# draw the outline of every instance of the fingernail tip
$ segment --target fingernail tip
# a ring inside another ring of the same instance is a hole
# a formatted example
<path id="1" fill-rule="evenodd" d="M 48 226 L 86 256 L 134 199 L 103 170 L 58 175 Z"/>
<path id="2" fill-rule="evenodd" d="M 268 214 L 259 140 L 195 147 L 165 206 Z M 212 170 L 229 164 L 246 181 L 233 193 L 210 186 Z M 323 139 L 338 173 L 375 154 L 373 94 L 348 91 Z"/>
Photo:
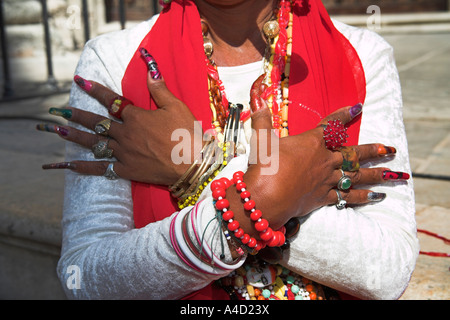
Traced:
<path id="1" fill-rule="evenodd" d="M 368 195 L 368 200 L 372 202 L 379 202 L 383 201 L 386 197 L 386 194 L 384 193 L 374 192 L 370 192 Z"/>
<path id="2" fill-rule="evenodd" d="M 88 92 L 91 90 L 93 85 L 92 84 L 89 80 L 87 80 L 82 77 L 78 75 L 75 75 L 74 78 L 74 82 L 82 89 Z"/>
<path id="3" fill-rule="evenodd" d="M 46 164 L 42 165 L 42 169 L 46 170 L 49 169 L 75 169 L 75 165 L 73 163 L 69 162 L 62 162 L 60 163 L 56 163 Z"/>
<path id="4" fill-rule="evenodd" d="M 363 104 L 361 103 L 357 103 L 357 104 L 350 108 L 350 113 L 352 118 L 354 118 L 360 114 L 362 113 Z"/>
<path id="5" fill-rule="evenodd" d="M 139 50 L 139 51 L 142 55 L 147 54 L 148 54 L 148 52 L 144 47 L 140 47 Z"/>

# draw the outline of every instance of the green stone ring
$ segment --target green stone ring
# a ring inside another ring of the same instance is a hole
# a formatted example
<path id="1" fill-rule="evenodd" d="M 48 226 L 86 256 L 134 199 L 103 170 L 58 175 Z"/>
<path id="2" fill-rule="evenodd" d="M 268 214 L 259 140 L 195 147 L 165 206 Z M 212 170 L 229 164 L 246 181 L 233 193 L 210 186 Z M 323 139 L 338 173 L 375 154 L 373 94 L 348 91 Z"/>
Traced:
<path id="1" fill-rule="evenodd" d="M 342 190 L 347 190 L 351 187 L 352 183 L 351 178 L 345 174 L 343 170 L 341 168 L 342 176 L 338 182 L 337 187 L 338 189 L 344 191 Z"/>

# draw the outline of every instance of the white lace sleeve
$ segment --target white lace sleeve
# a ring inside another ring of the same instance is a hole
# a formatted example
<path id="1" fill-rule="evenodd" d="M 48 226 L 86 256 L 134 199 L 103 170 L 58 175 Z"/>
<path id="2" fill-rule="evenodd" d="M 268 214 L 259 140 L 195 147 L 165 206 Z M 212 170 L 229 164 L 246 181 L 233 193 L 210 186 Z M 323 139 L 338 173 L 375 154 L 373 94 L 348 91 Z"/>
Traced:
<path id="1" fill-rule="evenodd" d="M 314 280 L 357 297 L 369 299 L 398 299 L 406 288 L 413 270 L 418 253 L 418 242 L 416 236 L 415 210 L 412 180 L 405 182 L 399 182 L 367 187 L 375 191 L 387 193 L 387 198 L 379 203 L 339 211 L 333 206 L 322 208 L 302 220 L 300 231 L 285 258 L 285 265 Z M 379 142 L 397 148 L 397 156 L 391 161 L 382 163 L 376 162 L 364 164 L 367 166 L 381 166 L 410 173 L 410 169 L 407 143 L 402 116 L 402 103 L 400 83 L 393 56 L 393 49 L 377 34 L 336 23 L 337 27 L 347 36 L 359 53 L 366 73 L 367 85 L 367 97 L 363 110 L 359 144 Z"/>

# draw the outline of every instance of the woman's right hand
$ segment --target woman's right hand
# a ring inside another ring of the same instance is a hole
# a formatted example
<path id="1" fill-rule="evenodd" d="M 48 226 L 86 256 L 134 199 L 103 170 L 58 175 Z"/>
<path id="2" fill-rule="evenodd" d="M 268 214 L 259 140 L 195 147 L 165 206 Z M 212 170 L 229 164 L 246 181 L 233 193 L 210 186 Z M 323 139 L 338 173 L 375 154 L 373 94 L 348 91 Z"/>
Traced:
<path id="1" fill-rule="evenodd" d="M 260 96 L 265 87 L 261 83 L 261 78 L 255 82 L 251 96 L 252 120 L 253 132 L 251 146 L 250 164 L 244 176 L 244 180 L 258 209 L 262 211 L 263 215 L 270 223 L 272 229 L 276 230 L 285 224 L 289 219 L 306 215 L 314 210 L 324 206 L 337 204 L 338 200 L 336 187 L 343 174 L 341 170 L 343 163 L 343 156 L 341 152 L 327 149 L 323 138 L 324 130 L 323 125 L 327 124 L 329 120 L 340 120 L 344 124 L 348 123 L 359 114 L 360 106 L 341 108 L 321 121 L 317 127 L 298 135 L 285 137 L 280 139 L 276 136 L 272 127 L 272 119 L 270 111 L 265 102 Z M 406 179 L 410 176 L 405 173 L 392 172 L 387 168 L 363 168 L 350 172 L 344 173 L 352 179 L 352 186 L 378 184 L 388 181 L 394 178 Z M 339 191 L 345 201 L 350 205 L 363 205 L 371 202 L 383 200 L 386 195 L 366 189 L 356 189 L 352 188 L 346 191 Z M 381 144 L 368 144 L 350 147 L 356 152 L 358 162 L 363 160 L 374 159 L 394 154 L 395 148 L 385 146 Z M 227 191 L 227 197 L 230 202 L 230 206 L 241 223 L 244 230 L 255 236 L 258 234 L 244 211 L 242 202 L 238 193 Z"/>
<path id="2" fill-rule="evenodd" d="M 94 113 L 71 107 L 51 111 L 51 113 L 61 115 L 68 120 L 81 125 L 94 132 L 101 121 L 109 121 L 108 128 L 103 135 L 99 133 L 96 134 L 77 129 L 71 126 L 55 126 L 39 125 L 37 129 L 58 133 L 61 138 L 91 149 L 100 143 L 105 143 L 107 149 L 111 151 L 116 159 L 113 163 L 113 169 L 117 176 L 126 179 L 146 183 L 168 186 L 174 183 L 181 177 L 201 151 L 203 142 L 203 130 L 188 107 L 168 90 L 164 80 L 158 72 L 155 77 L 156 62 L 148 73 L 147 86 L 150 93 L 157 106 L 157 110 L 145 110 L 133 104 L 115 92 L 95 81 L 84 79 L 77 75 L 74 80 L 84 92 L 102 104 L 116 119 L 110 119 Z M 85 161 L 75 160 L 68 162 L 45 165 L 43 169 L 70 169 L 75 172 L 86 175 L 104 175 L 112 161 L 108 158 L 112 155 L 98 156 L 98 161 Z M 112 111 L 117 101 L 121 101 L 122 108 L 120 113 Z M 117 117 L 123 121 L 116 121 Z M 175 140 L 181 138 L 181 142 Z"/>

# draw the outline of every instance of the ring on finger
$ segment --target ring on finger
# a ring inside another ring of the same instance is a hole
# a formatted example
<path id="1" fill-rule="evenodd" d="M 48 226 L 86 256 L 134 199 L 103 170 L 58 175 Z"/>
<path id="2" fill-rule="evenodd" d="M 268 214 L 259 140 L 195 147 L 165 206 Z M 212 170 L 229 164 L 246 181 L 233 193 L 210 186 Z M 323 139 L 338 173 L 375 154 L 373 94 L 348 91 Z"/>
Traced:
<path id="1" fill-rule="evenodd" d="M 95 158 L 99 159 L 102 158 L 112 158 L 113 154 L 113 150 L 108 148 L 109 140 L 111 139 L 106 139 L 108 140 L 101 140 L 97 143 L 93 145 L 92 150 Z"/>
<path id="2" fill-rule="evenodd" d="M 119 177 L 116 172 L 115 173 L 113 166 L 114 168 L 114 162 L 110 162 L 104 174 L 104 178 L 105 177 L 109 180 L 115 180 L 119 178 Z"/>
<path id="3" fill-rule="evenodd" d="M 94 130 L 97 134 L 105 136 L 108 136 L 109 130 L 111 126 L 111 120 L 109 119 L 104 119 L 96 123 Z"/>
<path id="4" fill-rule="evenodd" d="M 332 151 L 336 150 L 341 147 L 346 143 L 348 137 L 347 133 L 347 129 L 344 125 L 342 121 L 338 119 L 339 120 L 332 120 L 328 121 L 327 125 L 323 125 L 324 129 L 323 138 L 325 142 L 326 148 Z"/>
<path id="5" fill-rule="evenodd" d="M 129 100 L 121 96 L 118 96 L 113 99 L 109 105 L 108 110 L 111 115 L 119 119 L 121 119 L 121 114 L 125 107 L 133 103 Z"/>
<path id="6" fill-rule="evenodd" d="M 338 199 L 337 203 L 335 205 L 338 210 L 341 210 L 345 208 L 347 203 L 342 197 L 339 191 L 340 190 L 335 190 L 337 195 Z"/>
<path id="7" fill-rule="evenodd" d="M 358 171 L 360 167 L 358 156 L 355 149 L 351 147 L 343 147 L 338 150 L 341 152 L 343 159 L 343 163 L 341 168 L 343 171 L 347 171 L 351 172 Z"/>
<path id="8" fill-rule="evenodd" d="M 338 180 L 337 187 L 338 189 L 343 191 L 346 190 L 350 188 L 352 184 L 351 178 L 347 175 L 346 175 L 342 169 L 339 170 L 342 172 L 342 176 L 339 181 Z"/>

